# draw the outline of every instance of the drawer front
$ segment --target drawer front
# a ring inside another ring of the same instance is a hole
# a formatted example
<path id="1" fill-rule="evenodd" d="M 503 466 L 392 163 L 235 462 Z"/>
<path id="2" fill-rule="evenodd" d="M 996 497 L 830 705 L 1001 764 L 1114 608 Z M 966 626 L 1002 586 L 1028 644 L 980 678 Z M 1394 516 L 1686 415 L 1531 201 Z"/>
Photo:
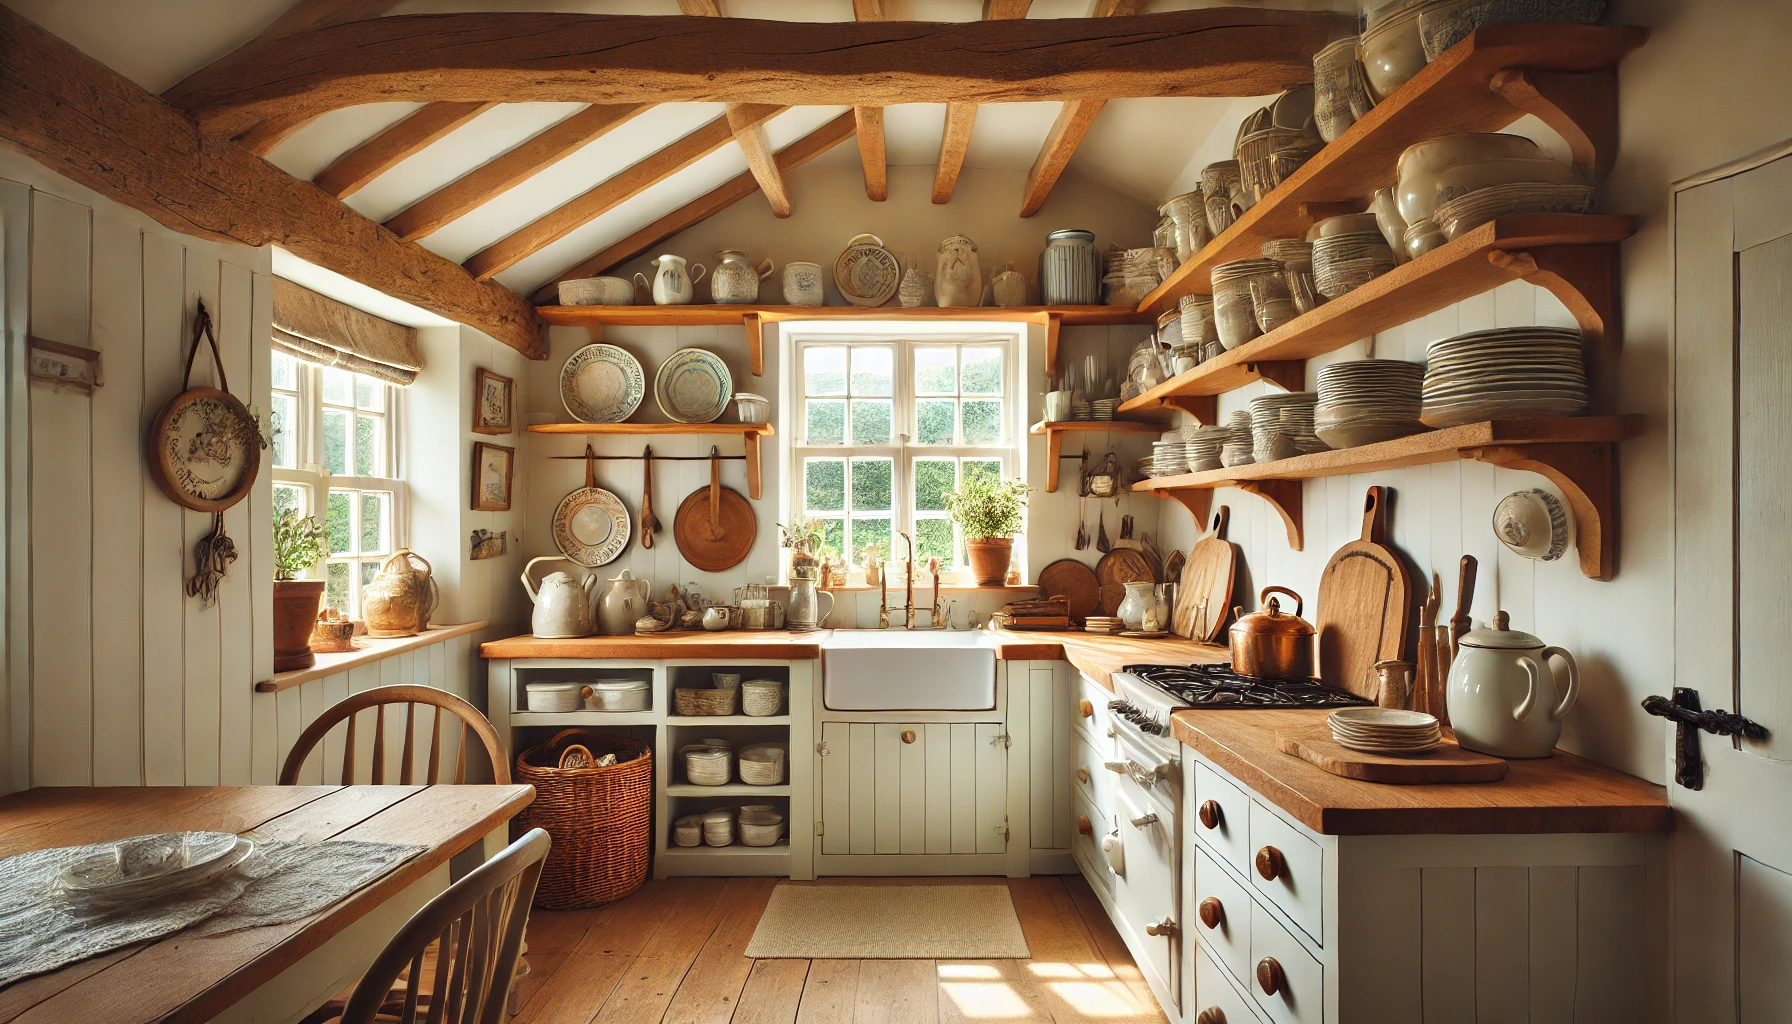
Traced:
<path id="1" fill-rule="evenodd" d="M 1243 874 L 1249 871 L 1252 851 L 1249 835 L 1251 801 L 1245 792 L 1204 764 L 1196 761 L 1194 776 L 1195 792 L 1190 803 L 1189 819 L 1192 833 L 1213 851 L 1218 859 Z M 1202 807 L 1210 801 L 1217 812 L 1217 821 L 1210 827 L 1202 821 Z"/>
<path id="2" fill-rule="evenodd" d="M 1262 906 L 1253 902 L 1250 937 L 1252 976 L 1247 988 L 1265 1016 L 1277 1024 L 1324 1024 L 1324 987 L 1323 966 Z M 1260 981 L 1266 957 L 1279 968 L 1279 983 L 1274 992 L 1266 993 Z"/>
<path id="3" fill-rule="evenodd" d="M 1107 706 L 1116 697 L 1113 693 L 1088 677 L 1079 673 L 1072 710 L 1072 722 L 1086 733 L 1098 753 L 1111 756 L 1115 745 L 1110 729 L 1112 725 L 1112 715 Z M 1088 716 L 1083 715 L 1083 702 L 1087 702 L 1090 712 Z"/>
<path id="4" fill-rule="evenodd" d="M 1087 817 L 1091 826 L 1091 835 L 1085 836 L 1075 829 L 1071 838 L 1073 852 L 1085 868 L 1084 873 L 1094 885 L 1111 896 L 1114 890 L 1116 879 L 1105 854 L 1100 847 L 1100 842 L 1114 827 L 1114 821 L 1111 813 L 1097 808 L 1079 791 L 1073 800 L 1074 814 L 1079 818 Z"/>
<path id="5" fill-rule="evenodd" d="M 1277 905 L 1315 942 L 1323 945 L 1322 849 L 1318 844 L 1253 800 L 1250 809 L 1250 845 L 1253 861 L 1246 874 L 1255 889 Z M 1266 850 L 1279 855 L 1279 866 L 1273 879 L 1266 879 L 1261 870 Z"/>
<path id="6" fill-rule="evenodd" d="M 1194 883 L 1193 890 L 1194 904 L 1187 909 L 1185 933 L 1193 934 L 1241 984 L 1250 982 L 1252 962 L 1250 958 L 1251 896 L 1225 869 L 1219 867 L 1205 850 L 1197 848 L 1193 856 Z M 1202 913 L 1207 900 L 1216 900 L 1221 919 L 1215 926 L 1209 927 Z"/>
<path id="7" fill-rule="evenodd" d="M 1188 1020 L 1193 1024 L 1219 1024 L 1222 1017 L 1225 1024 L 1261 1024 L 1261 1017 L 1248 998 L 1240 994 L 1224 975 L 1225 969 L 1217 965 L 1204 948 L 1197 947 L 1194 956 L 1194 978 L 1195 992 L 1191 995 L 1185 994 L 1184 1002 L 1189 1007 Z M 1201 1018 L 1203 1013 L 1210 1014 L 1206 1019 Z"/>
<path id="8" fill-rule="evenodd" d="M 1114 806 L 1113 795 L 1117 775 L 1104 767 L 1104 762 L 1112 759 L 1112 754 L 1104 758 L 1085 737 L 1078 735 L 1073 740 L 1073 775 L 1078 792 L 1082 793 L 1103 813 L 1111 814 Z"/>

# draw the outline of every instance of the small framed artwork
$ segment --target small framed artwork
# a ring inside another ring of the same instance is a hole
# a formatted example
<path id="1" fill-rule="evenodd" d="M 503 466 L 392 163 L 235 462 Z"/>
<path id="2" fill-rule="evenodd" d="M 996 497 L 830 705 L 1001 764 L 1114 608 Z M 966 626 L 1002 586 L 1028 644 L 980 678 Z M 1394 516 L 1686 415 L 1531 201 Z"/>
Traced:
<path id="1" fill-rule="evenodd" d="M 513 380 L 483 368 L 477 368 L 475 378 L 475 395 L 473 432 L 496 435 L 511 433 L 513 426 Z"/>
<path id="2" fill-rule="evenodd" d="M 476 441 L 473 452 L 473 491 L 471 509 L 477 511 L 509 511 L 511 507 L 512 476 L 515 448 Z"/>
<path id="3" fill-rule="evenodd" d="M 29 350 L 28 373 L 29 379 L 50 384 L 58 390 L 66 388 L 91 395 L 93 390 L 103 385 L 101 369 L 101 353 L 95 350 L 29 336 Z"/>

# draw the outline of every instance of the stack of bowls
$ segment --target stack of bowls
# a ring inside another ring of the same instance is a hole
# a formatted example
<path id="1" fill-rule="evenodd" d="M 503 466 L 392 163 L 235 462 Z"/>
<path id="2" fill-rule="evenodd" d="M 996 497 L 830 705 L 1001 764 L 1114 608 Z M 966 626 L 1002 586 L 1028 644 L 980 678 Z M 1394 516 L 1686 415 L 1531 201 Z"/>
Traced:
<path id="1" fill-rule="evenodd" d="M 1575 169 L 1548 156 L 1528 137 L 1503 133 L 1465 133 L 1430 139 L 1406 148 L 1397 162 L 1394 197 L 1401 220 L 1407 225 L 1408 253 L 1412 254 L 1413 231 L 1423 225 L 1436 234 L 1435 245 L 1443 240 L 1432 219 L 1439 205 L 1482 189 L 1515 184 L 1575 184 Z"/>
<path id="2" fill-rule="evenodd" d="M 1421 365 L 1396 360 L 1366 359 L 1328 365 L 1319 370 L 1314 425 L 1317 436 L 1333 449 L 1350 448 L 1406 436 L 1426 429 L 1420 419 L 1425 368 Z"/>
<path id="3" fill-rule="evenodd" d="M 1362 752 L 1393 755 L 1414 755 L 1426 753 L 1436 748 L 1443 739 L 1438 719 L 1429 714 L 1390 708 L 1372 707 L 1355 707 L 1334 711 L 1328 718 L 1333 738 L 1339 745 Z"/>
<path id="4" fill-rule="evenodd" d="M 1315 434 L 1315 410 L 1317 395 L 1313 392 L 1296 392 L 1261 396 L 1251 401 L 1251 433 L 1253 458 L 1256 463 L 1265 463 L 1302 454 L 1328 450 L 1328 445 Z"/>
<path id="5" fill-rule="evenodd" d="M 1172 431 L 1161 439 L 1152 442 L 1152 453 L 1144 467 L 1148 476 L 1152 478 L 1179 475 L 1188 471 L 1186 457 L 1182 439 L 1179 431 Z"/>
<path id="6" fill-rule="evenodd" d="M 1254 277 L 1279 272 L 1279 265 L 1269 260 L 1250 260 L 1246 259 L 1216 265 L 1210 272 L 1216 333 L 1223 347 L 1230 350 L 1256 337 L 1260 332 L 1259 321 L 1253 304 L 1251 282 Z"/>
<path id="7" fill-rule="evenodd" d="M 1380 229 L 1372 212 L 1330 218 L 1316 224 L 1312 232 L 1312 267 L 1315 286 L 1326 298 L 1335 299 L 1393 269 L 1395 265 L 1394 253 Z"/>
<path id="8" fill-rule="evenodd" d="M 1281 265 L 1288 290 L 1298 313 L 1310 312 L 1325 300 L 1319 295 L 1313 276 L 1311 243 L 1301 239 L 1276 239 L 1262 243 L 1261 252 L 1264 258 L 1272 260 Z"/>
<path id="9" fill-rule="evenodd" d="M 1582 338 L 1577 330 L 1541 327 L 1523 327 L 1478 331 L 1434 342 L 1429 348 L 1425 376 L 1421 420 L 1427 427 L 1440 428 L 1494 419 L 1570 416 L 1582 412 L 1588 403 L 1588 389 L 1582 357 Z"/>
<path id="10" fill-rule="evenodd" d="M 1314 57 L 1315 87 L 1314 117 L 1316 129 L 1325 141 L 1332 142 L 1373 107 L 1374 101 L 1370 98 L 1365 77 L 1357 55 L 1360 40 L 1356 35 L 1335 40 L 1320 50 Z"/>
<path id="11" fill-rule="evenodd" d="M 1220 469 L 1224 465 L 1221 453 L 1224 446 L 1234 440 L 1234 433 L 1230 428 L 1214 425 L 1196 427 L 1186 444 L 1187 456 L 1191 471 L 1198 472 Z"/>
<path id="12" fill-rule="evenodd" d="M 1214 317 L 1213 296 L 1191 293 L 1179 298 L 1179 306 L 1182 344 L 1186 348 L 1193 348 L 1202 354 L 1195 356 L 1197 362 L 1202 360 L 1208 347 L 1220 342 Z"/>
<path id="13" fill-rule="evenodd" d="M 1209 165 L 1203 169 L 1201 176 L 1201 187 L 1205 215 L 1211 236 L 1217 236 L 1229 227 L 1235 218 L 1233 199 L 1241 190 L 1240 168 L 1237 160 L 1224 160 Z"/>
<path id="14" fill-rule="evenodd" d="M 1227 468 L 1251 464 L 1255 461 L 1251 441 L 1252 416 L 1250 412 L 1245 410 L 1235 410 L 1225 424 L 1226 436 L 1222 437 L 1221 458 L 1222 465 Z"/>
<path id="15" fill-rule="evenodd" d="M 1361 59 L 1370 95 L 1377 102 L 1383 101 L 1397 88 L 1418 73 L 1428 63 L 1419 29 L 1419 16 L 1426 4 L 1422 0 L 1391 0 L 1366 15 L 1367 26 L 1361 35 Z"/>
<path id="16" fill-rule="evenodd" d="M 1246 118 L 1240 127 L 1235 145 L 1235 153 L 1239 166 L 1241 185 L 1240 203 L 1253 206 L 1322 148 L 1324 143 L 1314 123 L 1314 86 L 1303 85 L 1282 93 L 1275 101 Z M 1240 212 L 1235 202 L 1234 212 Z"/>

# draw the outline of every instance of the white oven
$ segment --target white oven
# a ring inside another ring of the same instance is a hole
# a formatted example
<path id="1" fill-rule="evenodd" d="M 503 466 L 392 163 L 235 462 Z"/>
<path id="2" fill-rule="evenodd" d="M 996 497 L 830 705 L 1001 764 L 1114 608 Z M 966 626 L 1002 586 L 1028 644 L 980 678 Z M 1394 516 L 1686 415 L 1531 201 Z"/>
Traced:
<path id="1" fill-rule="evenodd" d="M 1119 699 L 1112 703 L 1117 759 L 1104 765 L 1114 776 L 1114 813 L 1116 833 L 1109 842 L 1109 861 L 1115 868 L 1114 921 L 1148 982 L 1172 1020 L 1179 1015 L 1180 909 L 1180 749 L 1168 732 L 1170 705 L 1152 691 L 1127 686 L 1122 674 Z"/>

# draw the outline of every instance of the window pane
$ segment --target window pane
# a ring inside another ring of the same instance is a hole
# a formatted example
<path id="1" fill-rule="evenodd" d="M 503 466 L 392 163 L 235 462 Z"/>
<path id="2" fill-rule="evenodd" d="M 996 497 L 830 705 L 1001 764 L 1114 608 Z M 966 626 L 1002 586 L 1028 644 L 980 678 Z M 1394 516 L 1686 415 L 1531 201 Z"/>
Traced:
<path id="1" fill-rule="evenodd" d="M 359 414 L 356 418 L 355 443 L 355 474 L 369 476 L 382 475 L 379 457 L 382 453 L 380 442 L 380 433 L 384 423 L 380 417 Z"/>
<path id="2" fill-rule="evenodd" d="M 335 562 L 326 565 L 326 583 L 325 602 L 327 606 L 346 615 L 351 613 L 350 603 L 350 567 L 349 563 Z"/>
<path id="3" fill-rule="evenodd" d="M 273 465 L 284 468 L 297 468 L 296 446 L 297 442 L 297 403 L 295 398 L 289 395 L 273 394 L 272 399 L 273 432 L 272 447 Z"/>
<path id="4" fill-rule="evenodd" d="M 359 563 L 359 573 L 360 581 L 357 590 L 357 595 L 374 581 L 378 573 L 379 564 L 375 561 L 363 561 Z"/>
<path id="5" fill-rule="evenodd" d="M 355 404 L 359 409 L 373 411 L 383 411 L 385 406 L 385 385 L 374 378 L 355 374 L 354 380 Z"/>
<path id="6" fill-rule="evenodd" d="M 916 401 L 917 444 L 952 444 L 955 440 L 955 423 L 957 404 L 955 399 L 925 399 Z"/>
<path id="7" fill-rule="evenodd" d="M 942 494 L 956 489 L 956 463 L 949 459 L 926 459 L 915 461 L 914 508 L 921 511 L 945 511 L 945 505 Z"/>
<path id="8" fill-rule="evenodd" d="M 964 459 L 962 463 L 962 473 L 966 480 L 979 478 L 990 481 L 999 481 L 1002 477 L 1002 469 L 1000 460 L 986 459 Z"/>
<path id="9" fill-rule="evenodd" d="M 851 403 L 852 409 L 852 444 L 890 444 L 892 431 L 893 399 L 853 399 Z"/>
<path id="10" fill-rule="evenodd" d="M 916 565 L 924 565 L 930 557 L 939 557 L 943 565 L 956 565 L 954 554 L 953 523 L 948 519 L 921 519 L 916 521 Z"/>
<path id="11" fill-rule="evenodd" d="M 291 509 L 297 514 L 301 516 L 305 515 L 305 505 L 303 489 L 297 486 L 277 483 L 273 489 L 273 503 L 276 514 L 287 509 Z"/>
<path id="12" fill-rule="evenodd" d="M 322 373 L 323 384 L 322 399 L 327 404 L 350 405 L 352 398 L 352 380 L 354 375 L 349 371 L 333 368 L 323 368 Z"/>
<path id="13" fill-rule="evenodd" d="M 854 511 L 882 511 L 893 510 L 892 479 L 893 460 L 888 458 L 854 458 L 852 462 L 852 507 Z"/>
<path id="14" fill-rule="evenodd" d="M 276 389 L 287 390 L 296 390 L 298 385 L 298 363 L 294 358 L 275 352 L 271 358 L 271 386 Z"/>
<path id="15" fill-rule="evenodd" d="M 845 418 L 846 402 L 842 399 L 808 400 L 806 414 L 806 440 L 812 444 L 839 444 L 845 442 Z"/>
<path id="16" fill-rule="evenodd" d="M 879 559 L 887 562 L 892 548 L 892 521 L 887 518 L 855 518 L 852 522 L 853 534 L 852 543 L 854 556 L 862 556 L 868 546 L 875 550 Z"/>
<path id="17" fill-rule="evenodd" d="M 845 538 L 845 529 L 844 520 L 840 518 L 825 518 L 820 520 L 823 525 L 823 534 L 822 549 L 818 554 L 827 557 L 839 557 L 844 554 Z"/>
<path id="18" fill-rule="evenodd" d="M 805 393 L 809 395 L 840 395 L 846 393 L 846 379 L 847 349 L 843 346 L 804 347 L 803 354 L 805 381 Z"/>
<path id="19" fill-rule="evenodd" d="M 843 511 L 845 507 L 845 459 L 807 459 L 805 463 L 805 495 L 804 508 L 812 517 L 815 512 Z"/>
<path id="20" fill-rule="evenodd" d="M 916 394 L 954 394 L 956 390 L 956 349 L 948 347 L 935 348 L 916 348 L 914 354 Z"/>
<path id="21" fill-rule="evenodd" d="M 851 353 L 852 376 L 851 394 L 858 396 L 892 395 L 893 391 L 893 380 L 894 348 L 880 346 L 855 346 Z"/>
<path id="22" fill-rule="evenodd" d="M 1002 442 L 1002 412 L 1003 404 L 1001 399 L 967 399 L 962 401 L 964 444 L 971 445 L 998 444 Z"/>
<path id="23" fill-rule="evenodd" d="M 961 394 L 1002 395 L 1002 348 L 997 346 L 968 346 L 962 349 L 962 377 Z"/>
<path id="24" fill-rule="evenodd" d="M 347 453 L 350 429 L 349 413 L 325 408 L 322 414 L 322 462 L 325 469 L 334 474 L 348 474 Z"/>
<path id="25" fill-rule="evenodd" d="M 361 553 L 384 553 L 392 550 L 389 540 L 390 516 L 386 513 L 390 506 L 391 495 L 386 492 L 364 492 L 361 496 L 360 549 Z"/>
<path id="26" fill-rule="evenodd" d="M 331 555 L 352 554 L 353 550 L 351 495 L 347 492 L 333 491 L 328 495 L 328 508 L 325 524 L 328 536 L 328 550 Z"/>

